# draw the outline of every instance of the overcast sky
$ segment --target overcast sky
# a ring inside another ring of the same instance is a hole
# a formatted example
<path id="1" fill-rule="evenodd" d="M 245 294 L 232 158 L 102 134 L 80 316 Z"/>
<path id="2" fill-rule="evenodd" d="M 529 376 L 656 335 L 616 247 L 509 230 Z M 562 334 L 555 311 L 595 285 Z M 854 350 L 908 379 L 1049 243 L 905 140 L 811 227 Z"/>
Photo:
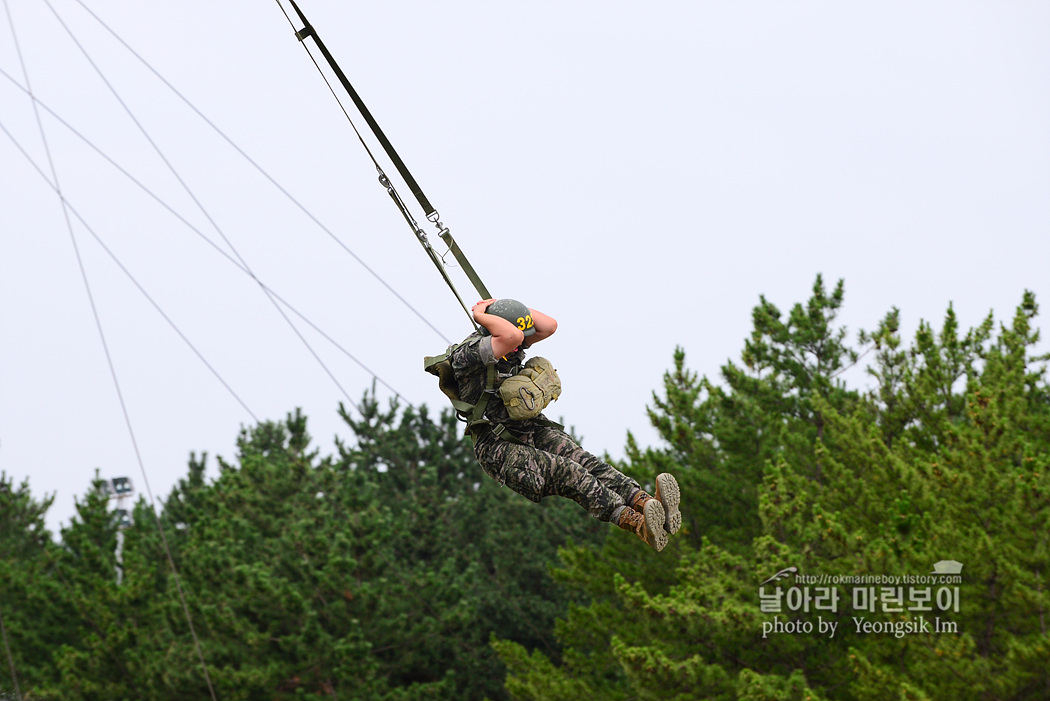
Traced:
<path id="1" fill-rule="evenodd" d="M 939 325 L 950 302 L 966 327 L 990 313 L 1008 321 L 1026 288 L 1045 306 L 1050 300 L 1050 6 L 1042 2 L 346 2 L 304 0 L 301 5 L 495 296 L 515 297 L 559 319 L 559 333 L 536 349 L 557 365 L 566 393 L 548 414 L 574 427 L 591 451 L 621 457 L 628 430 L 644 445 L 657 444 L 644 413 L 680 345 L 692 370 L 712 377 L 740 353 L 760 293 L 784 309 L 807 298 L 816 274 L 846 281 L 845 323 L 853 335 L 898 306 L 909 336 L 922 318 Z M 68 523 L 97 466 L 104 477 L 129 476 L 142 492 L 142 476 L 74 250 L 79 249 L 145 472 L 158 499 L 184 474 L 191 450 L 232 458 L 239 427 L 304 409 L 317 447 L 328 454 L 335 436 L 350 437 L 335 408 L 359 400 L 378 375 L 378 394 L 440 409 L 444 400 L 420 361 L 469 333 L 470 324 L 379 183 L 372 163 L 275 2 L 7 0 L 0 46 L 0 125 L 0 185 L 0 471 L 55 499 L 48 526 Z M 128 44 L 328 229 L 318 226 L 119 42 Z M 230 260 L 237 260 L 344 349 L 335 346 L 289 311 L 308 348 L 259 287 Z M 71 222 L 72 238 L 51 175 L 7 15 L 13 24 Z M 99 244 L 100 239 L 168 317 L 174 329 Z M 467 280 L 452 271 L 468 306 L 478 299 Z M 181 332 L 231 388 L 232 394 L 187 345 Z"/>

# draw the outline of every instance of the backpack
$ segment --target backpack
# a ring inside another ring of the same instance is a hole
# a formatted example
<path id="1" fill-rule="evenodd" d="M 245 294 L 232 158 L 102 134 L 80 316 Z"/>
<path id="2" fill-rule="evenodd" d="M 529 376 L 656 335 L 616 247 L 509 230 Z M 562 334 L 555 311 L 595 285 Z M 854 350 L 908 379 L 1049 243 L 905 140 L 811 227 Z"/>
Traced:
<path id="1" fill-rule="evenodd" d="M 551 401 L 557 400 L 561 393 L 562 387 L 556 371 L 550 361 L 542 357 L 534 357 L 527 361 L 520 372 L 504 380 L 497 390 L 512 420 L 522 420 L 536 418 Z"/>
<path id="2" fill-rule="evenodd" d="M 536 417 L 549 402 L 557 399 L 561 392 L 561 383 L 552 364 L 544 358 L 536 357 L 527 361 L 522 371 L 500 382 L 501 398 L 513 420 Z M 467 341 L 449 347 L 445 352 L 437 356 L 425 356 L 423 370 L 438 377 L 439 388 L 450 400 L 458 418 L 466 423 L 466 432 L 475 438 L 471 429 L 477 426 L 491 423 L 484 415 L 490 397 L 496 393 L 497 375 L 495 364 L 487 366 L 485 389 L 477 404 L 470 404 L 459 397 L 459 389 L 450 360 L 452 353 Z M 521 442 L 506 430 L 505 424 L 496 424 L 491 427 L 495 435 L 511 442 Z M 512 410 L 511 405 L 503 396 L 502 387 L 509 382 L 513 383 L 508 391 L 509 401 L 523 407 Z M 546 425 L 562 428 L 560 424 L 548 421 Z"/>

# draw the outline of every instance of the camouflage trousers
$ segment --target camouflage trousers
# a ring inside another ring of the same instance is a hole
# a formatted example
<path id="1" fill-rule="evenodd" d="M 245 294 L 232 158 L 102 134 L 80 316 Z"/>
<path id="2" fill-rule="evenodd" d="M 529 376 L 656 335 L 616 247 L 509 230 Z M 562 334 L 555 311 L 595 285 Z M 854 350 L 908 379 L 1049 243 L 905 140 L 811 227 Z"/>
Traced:
<path id="1" fill-rule="evenodd" d="M 521 438 L 525 444 L 517 444 L 492 435 L 489 431 L 481 432 L 475 443 L 475 454 L 486 474 L 537 504 L 545 497 L 554 495 L 572 499 L 600 521 L 611 521 L 615 513 L 639 488 L 638 483 L 583 449 L 566 433 L 556 428 L 541 426 Z"/>

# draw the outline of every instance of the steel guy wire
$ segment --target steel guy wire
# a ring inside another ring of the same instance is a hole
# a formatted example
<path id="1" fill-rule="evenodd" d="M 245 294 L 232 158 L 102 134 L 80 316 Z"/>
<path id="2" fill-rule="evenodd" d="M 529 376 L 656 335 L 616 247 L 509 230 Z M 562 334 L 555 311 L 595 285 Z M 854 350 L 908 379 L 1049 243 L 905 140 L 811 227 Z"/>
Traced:
<path id="1" fill-rule="evenodd" d="M 76 218 L 114 262 L 176 333 L 251 417 L 257 424 L 260 420 L 256 415 L 196 347 L 132 274 L 79 213 L 55 185 L 48 180 L 47 176 L 1 121 L 0 128 L 41 176 L 64 201 L 66 205 Z"/>
<path id="2" fill-rule="evenodd" d="M 179 574 L 169 547 L 161 522 L 154 506 L 155 502 L 144 464 L 110 352 L 101 320 L 92 292 L 86 269 L 69 216 L 69 210 L 63 197 L 59 194 L 67 230 L 73 247 L 100 338 L 124 417 L 150 503 L 155 523 L 164 546 L 180 600 L 212 700 L 217 701 L 201 646 L 191 617 Z M 56 191 L 61 192 L 61 188 L 43 124 L 36 102 L 32 101 L 34 115 L 42 140 Z M 32 94 L 31 81 L 17 38 L 14 23 L 6 0 L 5 7 L 27 90 Z"/>
<path id="3" fill-rule="evenodd" d="M 167 87 L 239 154 L 321 229 L 338 245 L 401 302 L 448 344 L 453 343 L 385 280 L 351 249 L 259 164 L 251 157 L 142 56 L 96 14 L 81 0 L 76 0 L 79 5 Z"/>
<path id="4" fill-rule="evenodd" d="M 261 285 L 290 311 L 376 380 L 393 393 L 398 398 L 404 400 L 404 396 L 322 329 L 303 313 L 255 276 L 243 264 L 222 248 L 132 174 L 115 161 L 72 125 L 34 95 L 30 95 L 27 89 L 0 67 L 0 74 L 25 93 L 38 105 L 68 130 L 177 219 L 235 267 Z M 356 402 L 350 401 L 357 409 Z"/>
<path id="5" fill-rule="evenodd" d="M 43 0 L 53 14 L 117 101 L 161 160 L 179 183 L 190 198 L 240 262 L 273 306 L 347 400 L 356 407 L 357 405 L 335 375 L 284 310 L 269 290 L 256 276 L 239 252 L 159 147 L 142 125 L 69 28 L 54 9 L 49 0 Z"/>

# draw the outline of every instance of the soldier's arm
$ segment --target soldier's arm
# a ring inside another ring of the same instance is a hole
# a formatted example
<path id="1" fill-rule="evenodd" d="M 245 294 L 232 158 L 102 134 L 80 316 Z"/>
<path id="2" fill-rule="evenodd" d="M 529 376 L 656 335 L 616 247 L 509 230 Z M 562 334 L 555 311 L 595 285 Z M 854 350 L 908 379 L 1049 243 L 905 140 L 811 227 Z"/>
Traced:
<path id="1" fill-rule="evenodd" d="M 555 319 L 534 309 L 529 308 L 536 331 L 532 336 L 525 339 L 525 345 L 530 346 L 551 336 L 557 329 L 558 325 Z"/>
<path id="2" fill-rule="evenodd" d="M 476 322 L 489 331 L 492 336 L 492 350 L 494 357 L 498 358 L 504 356 L 520 347 L 524 336 L 522 331 L 514 324 L 500 317 L 489 314 L 485 311 L 490 303 L 495 300 L 490 299 L 479 301 L 472 309 L 472 314 Z"/>

